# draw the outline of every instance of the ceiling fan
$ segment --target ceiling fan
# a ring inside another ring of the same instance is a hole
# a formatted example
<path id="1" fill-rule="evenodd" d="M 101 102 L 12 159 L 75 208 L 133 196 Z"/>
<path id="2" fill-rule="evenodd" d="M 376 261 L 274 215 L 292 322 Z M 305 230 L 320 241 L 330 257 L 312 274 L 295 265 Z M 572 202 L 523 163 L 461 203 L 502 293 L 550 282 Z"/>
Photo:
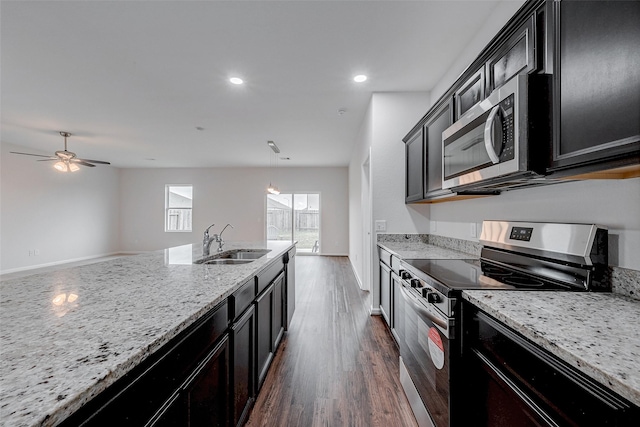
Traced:
<path id="1" fill-rule="evenodd" d="M 78 165 L 80 165 L 91 167 L 95 167 L 95 164 L 101 164 L 110 165 L 110 162 L 95 160 L 77 158 L 76 154 L 67 150 L 67 138 L 71 136 L 72 134 L 68 132 L 59 132 L 64 138 L 64 150 L 60 151 L 55 151 L 55 156 L 49 156 L 29 153 L 15 152 L 9 152 L 15 154 L 26 155 L 40 157 L 44 157 L 45 159 L 37 161 L 58 161 L 54 164 L 54 168 L 62 172 L 74 172 L 80 169 Z"/>

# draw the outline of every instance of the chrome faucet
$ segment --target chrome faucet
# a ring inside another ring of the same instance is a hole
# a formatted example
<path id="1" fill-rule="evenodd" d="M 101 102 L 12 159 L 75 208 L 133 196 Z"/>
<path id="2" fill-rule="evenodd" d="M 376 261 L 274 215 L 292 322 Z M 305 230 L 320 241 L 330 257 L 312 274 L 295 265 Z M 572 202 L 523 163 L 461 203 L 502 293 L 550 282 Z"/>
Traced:
<path id="1" fill-rule="evenodd" d="M 210 252 L 210 247 L 211 243 L 215 240 L 217 241 L 218 239 L 218 235 L 214 234 L 210 239 L 209 233 L 209 229 L 213 227 L 215 224 L 210 225 L 212 226 L 206 227 L 208 228 L 204 231 L 203 240 L 203 257 L 205 257 L 209 256 Z"/>
<path id="2" fill-rule="evenodd" d="M 217 249 L 220 253 L 223 249 L 224 241 L 222 238 L 222 235 L 226 228 L 230 226 L 232 228 L 234 228 L 233 225 L 232 225 L 228 223 L 219 234 L 220 235 L 214 235 L 214 237 L 217 243 L 218 243 L 218 247 Z"/>

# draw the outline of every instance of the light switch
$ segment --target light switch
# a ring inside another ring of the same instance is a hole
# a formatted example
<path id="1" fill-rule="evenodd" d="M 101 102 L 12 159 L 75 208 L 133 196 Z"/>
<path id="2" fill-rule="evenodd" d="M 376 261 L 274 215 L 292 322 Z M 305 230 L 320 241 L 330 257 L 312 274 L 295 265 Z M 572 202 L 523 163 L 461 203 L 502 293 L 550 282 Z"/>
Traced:
<path id="1" fill-rule="evenodd" d="M 375 231 L 378 232 L 382 232 L 386 231 L 386 220 L 376 220 L 375 223 Z"/>
<path id="2" fill-rule="evenodd" d="M 470 237 L 475 238 L 477 237 L 477 225 L 475 222 L 470 224 Z"/>

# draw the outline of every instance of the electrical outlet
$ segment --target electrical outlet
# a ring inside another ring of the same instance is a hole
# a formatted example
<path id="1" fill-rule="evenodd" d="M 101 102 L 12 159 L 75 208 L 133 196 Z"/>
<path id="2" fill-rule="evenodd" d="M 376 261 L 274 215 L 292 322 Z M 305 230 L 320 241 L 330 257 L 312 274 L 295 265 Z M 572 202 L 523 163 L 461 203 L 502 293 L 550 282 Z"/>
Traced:
<path id="1" fill-rule="evenodd" d="M 28 252 L 28 256 L 32 256 L 34 255 L 34 251 L 31 249 L 29 249 Z"/>
<path id="2" fill-rule="evenodd" d="M 40 250 L 38 249 L 34 249 L 33 252 L 34 252 L 34 256 L 39 256 L 40 254 Z"/>
<path id="3" fill-rule="evenodd" d="M 477 237 L 477 224 L 474 222 L 470 224 L 470 237 L 475 238 Z"/>
<path id="4" fill-rule="evenodd" d="M 430 221 L 430 232 L 436 232 L 437 230 L 437 221 Z"/>
<path id="5" fill-rule="evenodd" d="M 378 232 L 382 232 L 386 231 L 387 227 L 386 226 L 386 220 L 376 220 L 375 223 L 375 231 Z"/>

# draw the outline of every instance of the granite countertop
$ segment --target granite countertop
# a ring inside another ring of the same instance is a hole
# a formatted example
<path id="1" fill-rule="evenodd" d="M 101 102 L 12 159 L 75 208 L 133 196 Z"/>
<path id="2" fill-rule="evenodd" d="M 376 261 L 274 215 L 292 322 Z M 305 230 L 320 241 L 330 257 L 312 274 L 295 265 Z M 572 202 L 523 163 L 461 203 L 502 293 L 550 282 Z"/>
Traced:
<path id="1" fill-rule="evenodd" d="M 225 250 L 243 248 L 271 248 L 267 255 L 251 263 L 236 265 L 194 265 L 193 261 L 201 257 L 201 244 L 189 245 L 77 267 L 0 281 L 0 426 L 56 425 L 139 363 L 231 294 L 247 279 L 258 273 L 275 258 L 280 257 L 294 245 L 290 242 L 226 242 Z"/>
<path id="2" fill-rule="evenodd" d="M 640 334 L 638 330 L 640 319 L 640 303 L 636 300 L 614 294 L 573 292 L 514 291 L 463 291 L 463 298 L 587 375 L 640 407 Z"/>
<path id="3" fill-rule="evenodd" d="M 466 253 L 457 251 L 426 243 L 418 242 L 378 242 L 377 244 L 388 251 L 402 259 L 477 259 L 480 257 Z"/>

